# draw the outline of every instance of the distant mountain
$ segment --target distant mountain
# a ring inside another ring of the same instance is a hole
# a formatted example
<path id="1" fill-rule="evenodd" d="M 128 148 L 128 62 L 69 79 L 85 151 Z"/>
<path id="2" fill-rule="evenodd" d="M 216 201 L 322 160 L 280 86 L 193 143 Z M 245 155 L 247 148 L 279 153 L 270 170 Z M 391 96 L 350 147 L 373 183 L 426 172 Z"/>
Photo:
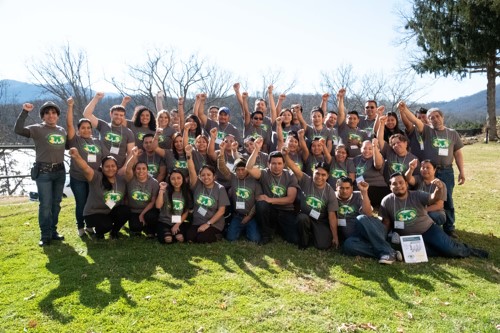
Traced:
<path id="1" fill-rule="evenodd" d="M 424 107 L 437 107 L 447 114 L 452 114 L 458 118 L 461 118 L 469 120 L 478 120 L 486 118 L 487 111 L 486 90 L 482 91 L 472 95 L 463 97 L 449 101 L 444 101 L 427 103 Z M 500 84 L 496 86 L 496 109 L 497 115 L 499 115 L 500 105 Z"/>

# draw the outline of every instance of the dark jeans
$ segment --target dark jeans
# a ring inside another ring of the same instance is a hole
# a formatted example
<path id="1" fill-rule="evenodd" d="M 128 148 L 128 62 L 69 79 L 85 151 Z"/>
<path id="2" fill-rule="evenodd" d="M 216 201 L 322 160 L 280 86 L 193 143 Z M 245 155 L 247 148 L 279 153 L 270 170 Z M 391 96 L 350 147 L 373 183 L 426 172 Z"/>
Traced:
<path id="1" fill-rule="evenodd" d="M 222 240 L 222 232 L 216 228 L 212 226 L 203 232 L 198 232 L 199 225 L 195 226 L 196 225 L 190 225 L 186 233 L 186 237 L 188 242 L 203 243 L 212 243 L 217 241 Z"/>
<path id="2" fill-rule="evenodd" d="M 347 255 L 379 258 L 383 255 L 390 255 L 396 252 L 386 240 L 387 233 L 383 224 L 378 218 L 373 217 L 369 217 L 365 215 L 360 215 L 357 217 L 356 230 L 355 235 L 348 238 L 345 241 L 342 248 L 343 252 Z"/>
<path id="3" fill-rule="evenodd" d="M 46 240 L 50 240 L 53 236 L 57 235 L 57 231 L 58 217 L 61 209 L 60 205 L 62 198 L 66 175 L 64 168 L 62 170 L 45 173 L 39 173 L 36 181 L 39 198 L 39 210 L 38 217 L 41 234 L 41 239 Z"/>
<path id="4" fill-rule="evenodd" d="M 157 227 L 157 232 L 156 230 L 158 241 L 161 243 L 166 243 L 165 241 L 165 237 L 168 236 L 172 236 L 172 242 L 175 242 L 176 238 L 176 236 L 171 234 L 173 233 L 171 232 L 172 226 L 165 223 L 158 222 Z M 184 222 L 180 224 L 179 229 L 179 234 L 182 234 L 185 239 L 186 233 L 190 226 L 190 223 L 189 223 Z"/>
<path id="5" fill-rule="evenodd" d="M 444 203 L 444 208 L 446 216 L 446 221 L 442 228 L 446 232 L 450 232 L 455 230 L 455 212 L 453 200 L 452 196 L 455 183 L 454 175 L 454 171 L 452 167 L 448 168 L 438 168 L 436 172 L 436 178 L 440 179 L 446 185 L 447 191 L 447 199 Z"/>
<path id="6" fill-rule="evenodd" d="M 455 257 L 462 258 L 467 257 L 471 255 L 471 249 L 462 243 L 457 242 L 445 233 L 437 224 L 433 224 L 427 231 L 422 234 L 423 239 L 426 247 L 426 251 L 428 256 L 432 256 Z"/>
<path id="7" fill-rule="evenodd" d="M 89 186 L 87 181 L 83 181 L 70 177 L 70 186 L 72 191 L 74 195 L 76 206 L 75 210 L 77 229 L 81 229 L 85 227 L 85 223 L 83 213 L 84 209 L 87 199 L 89 191 Z"/>
<path id="8" fill-rule="evenodd" d="M 113 208 L 110 213 L 106 214 L 95 214 L 84 216 L 87 226 L 95 228 L 96 236 L 100 237 L 101 236 L 108 232 L 111 232 L 111 234 L 116 235 L 128 220 L 130 215 L 130 210 L 128 206 L 124 205 L 120 205 Z"/>
<path id="9" fill-rule="evenodd" d="M 251 219 L 245 224 L 240 223 L 242 222 L 243 216 L 234 213 L 227 229 L 226 238 L 229 241 L 233 241 L 238 240 L 242 233 L 245 232 L 246 238 L 250 241 L 259 243 L 260 239 L 260 233 L 258 229 L 257 222 L 255 216 Z"/>
<path id="10" fill-rule="evenodd" d="M 331 232 L 328 220 L 314 220 L 309 216 L 301 212 L 297 217 L 298 228 L 299 232 L 299 246 L 304 248 L 308 246 L 312 242 L 317 249 L 324 250 L 331 248 L 333 236 Z"/>
<path id="11" fill-rule="evenodd" d="M 130 213 L 129 223 L 130 231 L 134 233 L 140 233 L 143 231 L 149 235 L 153 235 L 156 233 L 158 221 L 159 214 L 159 210 L 155 208 L 151 208 L 144 216 L 145 225 L 140 222 L 139 217 L 140 213 Z"/>
<path id="12" fill-rule="evenodd" d="M 256 201 L 256 212 L 257 220 L 259 223 L 261 231 L 261 237 L 263 241 L 269 241 L 273 236 L 278 226 L 279 227 L 282 237 L 287 241 L 294 244 L 298 244 L 299 240 L 296 216 L 293 211 L 288 211 L 277 209 L 275 205 L 270 204 L 264 201 Z"/>

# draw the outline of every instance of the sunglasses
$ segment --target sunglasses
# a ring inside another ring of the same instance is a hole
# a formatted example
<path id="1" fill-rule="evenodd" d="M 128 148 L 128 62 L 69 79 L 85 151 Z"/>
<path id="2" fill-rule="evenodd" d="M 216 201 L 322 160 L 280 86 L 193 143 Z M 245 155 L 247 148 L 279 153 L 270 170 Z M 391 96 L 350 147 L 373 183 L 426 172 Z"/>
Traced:
<path id="1" fill-rule="evenodd" d="M 375 107 L 373 106 L 365 106 L 365 109 L 375 109 Z"/>
<path id="2" fill-rule="evenodd" d="M 263 120 L 263 118 L 259 117 L 255 117 L 252 119 L 257 120 Z"/>

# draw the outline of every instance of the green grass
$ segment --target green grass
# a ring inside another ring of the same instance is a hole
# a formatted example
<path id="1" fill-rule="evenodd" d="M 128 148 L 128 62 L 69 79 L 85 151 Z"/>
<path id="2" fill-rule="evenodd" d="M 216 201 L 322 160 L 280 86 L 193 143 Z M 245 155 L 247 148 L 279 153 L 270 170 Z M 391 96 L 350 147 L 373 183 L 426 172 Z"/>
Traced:
<path id="1" fill-rule="evenodd" d="M 491 256 L 488 260 L 474 258 L 460 259 L 431 258 L 429 262 L 416 265 L 397 263 L 391 266 L 379 265 L 375 260 L 342 256 L 337 251 L 321 252 L 314 249 L 299 251 L 295 247 L 279 241 L 262 247 L 243 241 L 231 244 L 225 241 L 210 245 L 180 244 L 165 246 L 153 241 L 126 237 L 112 241 L 80 240 L 76 235 L 73 213 L 73 199 L 64 199 L 59 230 L 66 235 L 66 241 L 43 249 L 38 247 L 37 204 L 28 202 L 0 204 L 0 332 L 215 332 L 350 332 L 354 331 L 403 332 L 495 332 L 500 322 L 499 254 L 500 177 L 497 169 L 500 146 L 496 144 L 477 144 L 464 147 L 467 178 L 466 185 L 456 187 L 457 228 L 462 241 L 489 250 Z"/>

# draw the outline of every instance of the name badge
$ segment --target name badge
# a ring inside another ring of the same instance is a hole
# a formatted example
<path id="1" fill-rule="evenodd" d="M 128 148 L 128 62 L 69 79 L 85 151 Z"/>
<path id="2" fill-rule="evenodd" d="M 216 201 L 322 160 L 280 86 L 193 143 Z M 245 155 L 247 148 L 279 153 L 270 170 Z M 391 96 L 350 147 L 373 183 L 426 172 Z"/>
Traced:
<path id="1" fill-rule="evenodd" d="M 338 219 L 338 226 L 340 226 L 345 227 L 346 225 L 346 219 Z"/>
<path id="2" fill-rule="evenodd" d="M 220 144 L 223 140 L 220 138 L 216 138 L 215 142 L 216 144 Z"/>
<path id="3" fill-rule="evenodd" d="M 113 154 L 118 155 L 119 153 L 119 147 L 111 147 L 110 152 L 110 154 Z"/>
<path id="4" fill-rule="evenodd" d="M 424 143 L 422 142 L 420 142 L 420 150 L 422 150 L 423 152 L 424 148 Z"/>
<path id="5" fill-rule="evenodd" d="M 317 211 L 313 209 L 311 210 L 309 215 L 313 218 L 317 220 L 320 216 L 320 212 Z"/>
<path id="6" fill-rule="evenodd" d="M 448 148 L 439 148 L 438 151 L 438 155 L 441 156 L 448 156 L 448 152 L 449 152 Z"/>
<path id="7" fill-rule="evenodd" d="M 245 209 L 245 202 L 241 202 L 237 201 L 236 204 L 236 209 Z"/>
<path id="8" fill-rule="evenodd" d="M 113 209 L 113 208 L 116 204 L 113 200 L 109 199 L 104 203 L 111 209 Z"/>
<path id="9" fill-rule="evenodd" d="M 356 150 L 360 148 L 356 145 L 351 145 L 350 148 L 354 150 Z"/>
<path id="10" fill-rule="evenodd" d="M 182 221 L 181 219 L 181 215 L 173 215 L 172 218 L 172 223 L 181 223 Z"/>
<path id="11" fill-rule="evenodd" d="M 357 183 L 364 182 L 364 178 L 361 174 L 361 176 L 356 177 L 356 181 Z"/>
<path id="12" fill-rule="evenodd" d="M 404 229 L 404 222 L 402 221 L 395 221 L 395 223 L 394 228 L 397 229 Z"/>
<path id="13" fill-rule="evenodd" d="M 91 163 L 96 162 L 97 159 L 95 154 L 88 154 L 87 157 L 87 162 Z"/>
<path id="14" fill-rule="evenodd" d="M 207 212 L 207 211 L 204 207 L 200 206 L 197 211 L 198 211 L 198 212 L 201 216 L 205 216 Z"/>
<path id="15" fill-rule="evenodd" d="M 231 163 L 227 162 L 226 165 L 229 170 L 233 170 L 234 166 L 234 163 Z"/>

